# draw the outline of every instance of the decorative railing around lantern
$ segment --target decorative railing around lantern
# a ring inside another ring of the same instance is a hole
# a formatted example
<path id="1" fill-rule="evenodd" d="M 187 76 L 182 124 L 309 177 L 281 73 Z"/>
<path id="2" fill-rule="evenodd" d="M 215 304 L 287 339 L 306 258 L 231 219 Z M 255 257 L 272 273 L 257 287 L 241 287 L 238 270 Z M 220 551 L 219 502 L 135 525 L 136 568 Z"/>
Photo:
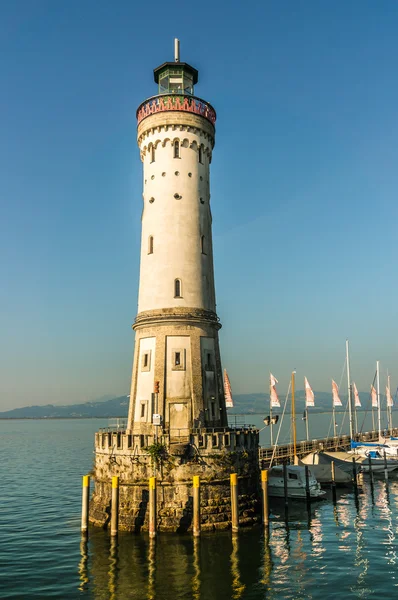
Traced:
<path id="1" fill-rule="evenodd" d="M 178 111 L 189 112 L 202 116 L 214 125 L 216 120 L 216 113 L 213 107 L 207 102 L 197 97 L 188 95 L 167 94 L 154 96 L 146 100 L 138 107 L 136 115 L 138 125 L 147 117 L 158 112 Z"/>

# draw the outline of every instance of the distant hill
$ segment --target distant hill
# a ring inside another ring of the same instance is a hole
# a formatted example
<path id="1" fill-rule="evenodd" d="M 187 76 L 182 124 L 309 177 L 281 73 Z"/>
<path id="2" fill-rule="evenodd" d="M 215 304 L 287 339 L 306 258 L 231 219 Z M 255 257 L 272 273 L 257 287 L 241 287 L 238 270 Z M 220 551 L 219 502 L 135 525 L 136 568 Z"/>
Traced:
<path id="1" fill-rule="evenodd" d="M 45 419 L 58 418 L 88 418 L 111 417 L 127 417 L 128 411 L 129 398 L 124 396 L 102 401 L 97 401 L 80 404 L 62 406 L 50 405 L 25 407 L 4 412 L 0 412 L 0 419 L 32 418 L 33 419 L 41 418 Z"/>
<path id="2" fill-rule="evenodd" d="M 101 400 L 79 404 L 63 406 L 51 405 L 26 407 L 0 412 L 0 419 L 25 419 L 78 418 L 98 418 L 103 417 L 107 418 L 116 417 L 126 418 L 128 413 L 129 397 L 123 396 L 105 400 Z M 229 414 L 246 413 L 258 413 L 266 415 L 269 411 L 269 395 L 261 393 L 234 395 L 234 408 L 228 410 Z M 310 411 L 319 411 L 332 410 L 332 394 L 325 392 L 315 392 L 315 407 Z M 304 410 L 305 402 L 305 394 L 303 390 L 298 390 L 295 395 L 297 412 Z M 369 394 L 360 394 L 363 407 L 367 405 Z M 280 393 L 279 398 L 283 408 L 284 400 L 284 395 Z M 345 399 L 342 395 L 341 399 L 345 406 Z"/>

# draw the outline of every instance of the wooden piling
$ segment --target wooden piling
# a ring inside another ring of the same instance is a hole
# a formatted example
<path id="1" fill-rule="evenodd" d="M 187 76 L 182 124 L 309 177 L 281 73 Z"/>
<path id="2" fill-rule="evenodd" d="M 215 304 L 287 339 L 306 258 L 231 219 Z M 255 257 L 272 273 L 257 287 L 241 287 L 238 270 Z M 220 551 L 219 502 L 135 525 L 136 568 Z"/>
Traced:
<path id="1" fill-rule="evenodd" d="M 82 479 L 82 507 L 81 526 L 81 530 L 82 534 L 88 534 L 89 512 L 89 507 L 90 485 L 90 475 L 84 475 Z"/>
<path id="2" fill-rule="evenodd" d="M 357 494 L 358 481 L 357 480 L 357 473 L 355 457 L 353 457 L 352 462 L 352 474 L 354 489 L 354 490 Z"/>
<path id="3" fill-rule="evenodd" d="M 306 492 L 306 499 L 307 505 L 310 505 L 311 499 L 310 493 L 309 478 L 309 469 L 308 465 L 305 465 L 305 472 Z"/>
<path id="4" fill-rule="evenodd" d="M 232 530 L 233 533 L 237 533 L 239 529 L 239 523 L 238 500 L 238 479 L 236 473 L 232 473 L 230 476 L 231 500 L 231 508 Z"/>
<path id="5" fill-rule="evenodd" d="M 369 466 L 369 470 L 370 480 L 371 486 L 373 486 L 373 476 L 372 461 L 371 456 L 369 451 L 368 462 Z"/>
<path id="6" fill-rule="evenodd" d="M 269 526 L 269 513 L 268 490 L 268 470 L 262 470 L 261 473 L 262 501 L 263 499 L 263 522 L 264 526 Z"/>
<path id="7" fill-rule="evenodd" d="M 287 472 L 287 468 L 286 464 L 283 464 L 283 473 L 284 493 L 285 513 L 285 518 L 287 521 L 288 515 L 288 483 Z"/>
<path id="8" fill-rule="evenodd" d="M 119 476 L 112 476 L 112 484 L 111 507 L 111 536 L 118 536 L 118 525 L 119 503 Z"/>
<path id="9" fill-rule="evenodd" d="M 156 477 L 150 477 L 149 482 L 149 537 L 153 539 L 156 535 Z"/>
<path id="10" fill-rule="evenodd" d="M 200 509 L 200 476 L 193 476 L 193 537 L 200 537 L 201 524 Z"/>
<path id="11" fill-rule="evenodd" d="M 335 472 L 335 465 L 334 461 L 331 461 L 331 471 L 332 483 L 331 485 L 332 489 L 332 493 L 333 503 L 336 503 L 336 491 Z"/>
<path id="12" fill-rule="evenodd" d="M 387 463 L 386 452 L 385 449 L 383 453 L 384 461 L 384 470 L 385 480 L 388 480 L 388 474 Z"/>

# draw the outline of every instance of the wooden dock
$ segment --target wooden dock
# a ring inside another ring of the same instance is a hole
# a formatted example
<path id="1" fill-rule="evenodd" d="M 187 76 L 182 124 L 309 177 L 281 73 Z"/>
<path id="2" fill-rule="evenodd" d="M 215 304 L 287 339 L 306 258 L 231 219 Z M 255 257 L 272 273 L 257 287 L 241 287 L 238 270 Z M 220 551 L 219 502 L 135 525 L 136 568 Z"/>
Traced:
<path id="1" fill-rule="evenodd" d="M 306 441 L 299 441 L 296 445 L 296 453 L 299 459 L 312 452 L 327 451 L 342 451 L 350 449 L 350 435 L 340 435 L 342 436 L 331 437 Z M 260 466 L 263 470 L 269 467 L 272 457 L 274 454 L 273 463 L 275 465 L 293 462 L 293 443 L 288 444 L 275 447 L 277 448 L 269 447 L 259 447 L 259 458 Z M 378 431 L 373 431 L 354 435 L 354 441 L 373 442 L 378 441 L 379 438 Z M 395 428 L 388 432 L 388 438 L 390 434 L 395 437 L 398 436 L 398 429 Z"/>

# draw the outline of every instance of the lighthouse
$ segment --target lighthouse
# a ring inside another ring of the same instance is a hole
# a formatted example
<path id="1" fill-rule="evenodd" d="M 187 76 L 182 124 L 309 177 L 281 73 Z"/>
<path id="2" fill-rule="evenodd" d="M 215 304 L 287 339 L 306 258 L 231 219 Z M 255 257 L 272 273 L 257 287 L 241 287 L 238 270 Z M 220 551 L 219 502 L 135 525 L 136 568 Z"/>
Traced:
<path id="1" fill-rule="evenodd" d="M 216 113 L 211 105 L 194 94 L 199 75 L 195 68 L 180 60 L 179 41 L 175 39 L 175 57 L 173 62 L 165 62 L 153 71 L 158 93 L 142 103 L 137 109 L 137 138 L 143 169 L 143 202 L 138 313 L 133 326 L 136 335 L 128 423 L 128 431 L 150 432 L 153 426 L 160 427 L 174 438 L 186 436 L 192 428 L 227 426 L 218 333 L 221 326 L 216 313 L 210 192 L 210 170 L 215 142 Z"/>
<path id="2" fill-rule="evenodd" d="M 259 431 L 248 424 L 229 428 L 224 393 L 218 333 L 221 326 L 216 311 L 210 193 L 210 170 L 215 142 L 216 113 L 211 104 L 195 95 L 199 74 L 194 67 L 180 60 L 179 43 L 176 39 L 174 61 L 162 64 L 153 71 L 157 94 L 144 101 L 137 109 L 137 140 L 143 167 L 142 222 L 138 311 L 134 322 L 135 346 L 127 427 L 104 428 L 95 434 L 94 492 L 90 504 L 90 522 L 101 527 L 111 526 L 111 536 L 118 528 L 131 531 L 148 530 L 152 537 L 156 530 L 174 532 L 225 529 L 236 526 L 238 515 L 241 524 L 252 524 L 258 520 L 258 455 Z M 234 508 L 231 502 L 233 478 Z"/>

